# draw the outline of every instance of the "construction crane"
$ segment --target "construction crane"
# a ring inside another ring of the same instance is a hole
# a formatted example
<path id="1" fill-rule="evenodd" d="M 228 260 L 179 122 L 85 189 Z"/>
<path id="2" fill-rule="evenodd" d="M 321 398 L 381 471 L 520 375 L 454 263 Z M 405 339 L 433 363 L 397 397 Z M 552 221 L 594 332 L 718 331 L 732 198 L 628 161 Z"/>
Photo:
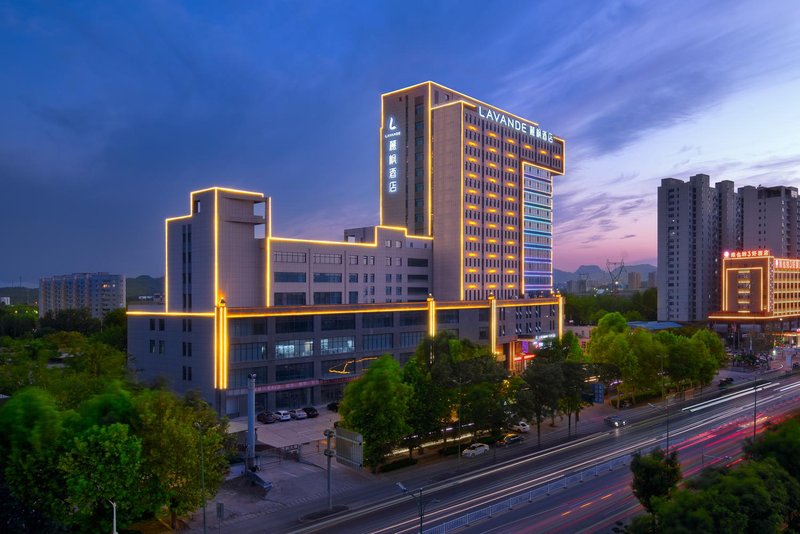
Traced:
<path id="1" fill-rule="evenodd" d="M 619 262 L 612 262 L 608 259 L 606 263 L 608 273 L 609 273 L 611 280 L 611 290 L 615 295 L 619 293 L 620 285 L 620 279 L 622 275 L 625 271 L 625 267 L 624 260 L 620 260 Z"/>

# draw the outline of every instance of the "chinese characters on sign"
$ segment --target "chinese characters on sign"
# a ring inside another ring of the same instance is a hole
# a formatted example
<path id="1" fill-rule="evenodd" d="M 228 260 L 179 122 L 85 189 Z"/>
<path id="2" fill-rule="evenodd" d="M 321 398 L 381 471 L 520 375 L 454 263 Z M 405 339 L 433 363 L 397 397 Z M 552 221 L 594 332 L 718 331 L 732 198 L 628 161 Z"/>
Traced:
<path id="1" fill-rule="evenodd" d="M 775 267 L 778 268 L 783 269 L 800 270 L 800 260 L 794 259 L 775 259 Z"/>
<path id="2" fill-rule="evenodd" d="M 511 117 L 499 112 L 482 106 L 478 106 L 478 113 L 480 117 L 489 119 L 500 124 L 542 140 L 551 143 L 553 142 L 553 134 L 535 126 Z"/>
<path id="3" fill-rule="evenodd" d="M 763 257 L 770 256 L 769 250 L 765 249 L 758 250 L 734 251 L 725 253 L 725 257 L 736 258 L 740 258 Z"/>
<path id="4" fill-rule="evenodd" d="M 383 138 L 387 140 L 386 149 L 387 189 L 389 193 L 396 193 L 398 189 L 398 138 L 401 134 L 394 117 L 390 116 L 388 120 L 387 131 Z"/>

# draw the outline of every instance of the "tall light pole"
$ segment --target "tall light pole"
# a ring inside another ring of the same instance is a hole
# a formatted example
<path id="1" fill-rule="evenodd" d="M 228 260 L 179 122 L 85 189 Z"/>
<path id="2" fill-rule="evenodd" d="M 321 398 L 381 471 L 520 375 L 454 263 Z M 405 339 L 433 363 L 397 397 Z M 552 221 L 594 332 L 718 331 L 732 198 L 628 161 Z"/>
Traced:
<path id="1" fill-rule="evenodd" d="M 335 454 L 331 447 L 331 439 L 334 435 L 334 431 L 330 429 L 325 429 L 324 434 L 327 439 L 326 449 L 323 451 L 327 459 L 327 483 L 328 505 L 328 511 L 332 510 L 332 502 L 331 479 L 331 459 Z"/>
<path id="2" fill-rule="evenodd" d="M 201 488 L 203 503 L 203 530 L 204 534 L 207 532 L 206 519 L 206 496 L 204 478 L 204 461 L 203 438 L 204 436 L 202 426 L 200 422 L 195 422 L 195 426 L 198 430 L 200 438 L 200 453 L 201 475 Z"/>
<path id="3" fill-rule="evenodd" d="M 754 392 L 754 401 L 753 422 L 753 440 L 755 443 L 756 436 L 756 432 L 757 410 L 757 370 L 755 375 L 754 373 L 754 386 L 753 384 Z"/>
<path id="4" fill-rule="evenodd" d="M 108 499 L 109 502 L 112 506 L 112 534 L 119 534 L 117 533 L 116 524 L 117 524 L 116 517 L 116 505 L 115 501 Z"/>
<path id="5" fill-rule="evenodd" d="M 438 503 L 439 502 L 436 498 L 427 502 L 423 500 L 423 488 L 419 487 L 419 495 L 409 491 L 401 482 L 397 482 L 396 485 L 403 493 L 411 495 L 415 500 L 417 502 L 419 515 L 419 534 L 423 534 L 423 527 L 425 508 L 430 504 Z"/>

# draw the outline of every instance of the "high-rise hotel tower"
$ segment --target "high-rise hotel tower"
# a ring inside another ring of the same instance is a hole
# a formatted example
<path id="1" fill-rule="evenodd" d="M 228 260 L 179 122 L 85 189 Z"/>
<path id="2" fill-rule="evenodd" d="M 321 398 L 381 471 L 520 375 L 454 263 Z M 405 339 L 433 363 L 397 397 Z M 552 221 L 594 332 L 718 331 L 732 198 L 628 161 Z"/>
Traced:
<path id="1" fill-rule="evenodd" d="M 381 224 L 407 228 L 410 234 L 433 237 L 435 241 L 433 281 L 438 297 L 456 300 L 483 300 L 491 294 L 502 300 L 535 295 L 552 289 L 553 232 L 552 227 L 552 176 L 564 173 L 564 140 L 533 122 L 433 82 L 426 82 L 382 95 L 380 179 Z"/>
<path id="2" fill-rule="evenodd" d="M 389 353 L 401 363 L 410 360 L 422 339 L 444 331 L 486 346 L 510 371 L 521 372 L 542 340 L 562 333 L 563 297 L 552 293 L 552 177 L 564 171 L 564 141 L 535 123 L 431 82 L 383 95 L 380 131 L 380 222 L 374 226 L 344 229 L 342 241 L 289 238 L 273 235 L 271 198 L 259 192 L 213 187 L 190 193 L 189 212 L 166 220 L 166 296 L 163 309 L 131 309 L 128 313 L 129 363 L 141 380 L 168 380 L 176 391 L 198 390 L 222 414 L 233 416 L 246 412 L 248 377 L 255 377 L 256 404 L 270 410 L 324 403 L 341 397 L 346 384 L 363 373 L 376 358 Z"/>

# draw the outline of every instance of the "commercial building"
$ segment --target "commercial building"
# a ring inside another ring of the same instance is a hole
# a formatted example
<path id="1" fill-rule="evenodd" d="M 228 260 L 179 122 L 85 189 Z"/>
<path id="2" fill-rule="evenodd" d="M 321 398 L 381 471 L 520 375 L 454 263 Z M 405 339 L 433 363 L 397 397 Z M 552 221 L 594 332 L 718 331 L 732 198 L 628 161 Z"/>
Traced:
<path id="1" fill-rule="evenodd" d="M 741 226 L 742 248 L 746 250 L 768 250 L 778 258 L 798 258 L 800 249 L 800 211 L 797 188 L 784 186 L 762 187 L 745 186 L 737 190 L 742 209 Z"/>
<path id="2" fill-rule="evenodd" d="M 627 289 L 630 291 L 639 291 L 641 288 L 641 273 L 633 271 L 628 272 Z"/>
<path id="3" fill-rule="evenodd" d="M 488 346 L 509 369 L 521 370 L 539 340 L 561 333 L 562 297 L 552 294 L 552 175 L 563 173 L 563 141 L 524 119 L 429 82 L 383 96 L 381 132 L 381 206 L 380 225 L 345 230 L 342 241 L 291 239 L 272 235 L 272 199 L 260 193 L 216 187 L 190 193 L 188 214 L 166 220 L 165 300 L 163 310 L 129 310 L 129 349 L 132 365 L 142 380 L 168 379 L 178 392 L 196 389 L 223 414 L 235 415 L 245 411 L 247 376 L 256 375 L 257 404 L 268 409 L 299 407 L 340 398 L 345 384 L 363 372 L 374 359 L 386 353 L 405 363 L 425 337 L 445 330 Z"/>
<path id="4" fill-rule="evenodd" d="M 710 315 L 709 320 L 718 325 L 727 325 L 729 332 L 747 330 L 795 333 L 800 323 L 800 259 L 776 257 L 767 249 L 756 249 L 752 250 L 725 252 L 722 260 L 721 295 L 720 311 Z"/>
<path id="5" fill-rule="evenodd" d="M 687 183 L 673 178 L 663 179 L 658 190 L 658 266 L 657 270 L 658 288 L 658 320 L 688 322 L 705 320 L 710 312 L 716 310 L 719 304 L 720 257 L 723 250 L 738 250 L 742 247 L 739 235 L 739 205 L 733 182 L 725 180 L 710 187 L 708 175 L 700 174 L 691 177 Z"/>
<path id="6" fill-rule="evenodd" d="M 90 310 L 92 317 L 101 318 L 106 314 L 114 309 L 125 308 L 126 302 L 126 292 L 124 276 L 101 272 L 97 273 L 80 273 L 42 278 L 39 282 L 39 316 L 43 317 L 48 313 L 56 313 L 63 310 L 79 309 L 84 308 Z"/>

